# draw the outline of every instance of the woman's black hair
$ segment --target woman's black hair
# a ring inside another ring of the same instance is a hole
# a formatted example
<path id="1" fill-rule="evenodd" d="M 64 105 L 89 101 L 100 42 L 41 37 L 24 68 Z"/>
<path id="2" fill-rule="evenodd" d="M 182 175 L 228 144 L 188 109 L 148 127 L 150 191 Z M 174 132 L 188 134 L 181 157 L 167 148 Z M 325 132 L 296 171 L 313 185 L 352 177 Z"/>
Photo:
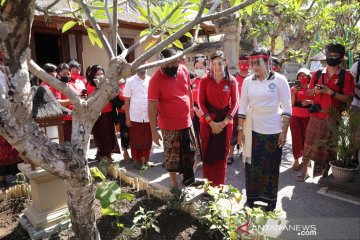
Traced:
<path id="1" fill-rule="evenodd" d="M 224 53 L 221 51 L 219 50 L 217 51 L 211 55 L 210 60 L 211 58 L 211 61 L 216 58 L 220 58 L 224 60 L 226 63 L 226 59 Z M 230 76 L 227 64 L 224 69 L 225 77 L 226 82 L 227 80 L 227 82 L 229 86 L 231 82 L 230 80 Z"/>
<path id="2" fill-rule="evenodd" d="M 68 64 L 64 63 L 61 63 L 57 66 L 56 71 L 58 74 L 63 70 L 65 69 L 69 71 L 71 70 Z"/>
<path id="3" fill-rule="evenodd" d="M 206 68 L 207 63 L 206 62 L 206 57 L 204 56 L 199 57 L 201 56 L 196 57 L 195 55 L 194 65 L 194 67 L 196 63 L 199 62 L 201 62 Z"/>
<path id="4" fill-rule="evenodd" d="M 92 66 L 87 68 L 86 73 L 86 77 L 88 81 L 91 85 L 95 87 L 97 86 L 94 80 L 95 77 L 93 76 L 95 75 L 97 71 L 101 70 L 105 73 L 104 69 L 99 65 L 97 64 L 93 65 Z"/>
<path id="5" fill-rule="evenodd" d="M 54 72 L 58 69 L 57 68 L 54 64 L 50 63 L 45 63 L 43 66 L 44 71 L 48 73 Z"/>
<path id="6" fill-rule="evenodd" d="M 70 60 L 68 64 L 70 67 L 71 68 L 76 68 L 80 70 L 81 70 L 81 64 L 76 61 L 77 60 L 71 59 L 73 60 Z"/>

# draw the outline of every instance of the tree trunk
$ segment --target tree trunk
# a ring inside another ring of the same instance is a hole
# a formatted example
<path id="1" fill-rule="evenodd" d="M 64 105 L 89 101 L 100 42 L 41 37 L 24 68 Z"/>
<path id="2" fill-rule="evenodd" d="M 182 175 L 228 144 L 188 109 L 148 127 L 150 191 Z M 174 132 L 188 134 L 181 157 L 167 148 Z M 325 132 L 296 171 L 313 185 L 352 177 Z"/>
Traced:
<path id="1" fill-rule="evenodd" d="M 95 214 L 93 206 L 94 199 L 94 195 L 93 188 L 91 181 L 91 177 L 88 173 L 88 176 L 80 182 L 76 180 L 66 180 L 67 191 L 68 201 L 68 206 L 71 218 L 72 226 L 72 231 L 75 233 L 76 239 L 87 240 L 100 239 L 100 236 L 96 226 Z"/>
<path id="2" fill-rule="evenodd" d="M 70 213 L 73 231 L 76 239 L 97 240 L 100 236 L 96 226 L 95 213 L 93 209 L 94 195 L 91 176 L 86 158 L 86 151 L 92 127 L 97 118 L 100 114 L 100 110 L 96 111 L 83 111 L 87 106 L 80 106 L 84 108 L 74 112 L 73 125 L 73 138 L 71 143 L 58 144 L 50 141 L 33 120 L 31 115 L 32 101 L 27 63 L 30 58 L 29 44 L 30 40 L 30 33 L 33 20 L 35 5 L 35 0 L 13 0 L 5 2 L 1 9 L 0 42 L 3 53 L 7 85 L 8 87 L 5 92 L 6 99 L 2 98 L 0 93 L 0 134 L 24 156 L 40 167 L 65 180 L 68 198 L 68 206 Z M 101 103 L 98 109 L 102 109 L 107 101 L 103 95 Z"/>

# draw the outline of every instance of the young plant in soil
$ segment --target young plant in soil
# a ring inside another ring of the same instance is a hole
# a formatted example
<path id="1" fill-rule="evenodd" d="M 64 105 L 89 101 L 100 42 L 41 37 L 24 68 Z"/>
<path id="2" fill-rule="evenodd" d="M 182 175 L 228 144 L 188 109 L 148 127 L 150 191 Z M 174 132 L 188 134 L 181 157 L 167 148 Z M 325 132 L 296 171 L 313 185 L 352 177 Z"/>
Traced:
<path id="1" fill-rule="evenodd" d="M 145 212 L 145 211 L 141 206 L 138 211 L 135 212 L 135 216 L 133 220 L 134 225 L 130 228 L 133 229 L 138 226 L 141 230 L 143 234 L 144 233 L 146 238 L 148 235 L 148 231 L 152 229 L 153 229 L 158 233 L 160 233 L 160 229 L 157 225 L 158 222 L 157 221 L 155 218 L 155 212 L 153 211 L 149 211 Z"/>
<path id="2" fill-rule="evenodd" d="M 107 181 L 104 172 L 100 171 L 100 169 L 96 167 L 92 167 L 90 170 L 92 175 L 94 179 L 101 179 L 101 182 L 97 188 L 95 198 L 99 200 L 101 207 L 101 212 L 103 216 L 112 216 L 116 217 L 116 225 L 121 228 L 124 228 L 124 225 L 119 222 L 119 218 L 123 213 L 119 211 L 120 207 L 120 201 L 124 199 L 130 201 L 132 201 L 134 198 L 133 194 L 122 192 L 121 188 L 116 181 Z M 106 169 L 107 174 L 107 168 L 104 163 L 102 165 L 100 162 L 101 169 Z"/>
<path id="3" fill-rule="evenodd" d="M 228 240 L 247 239 L 251 239 L 252 236 L 258 236 L 264 234 L 260 231 L 269 219 L 275 220 L 279 220 L 280 214 L 281 213 L 278 209 L 276 212 L 265 212 L 260 208 L 251 208 L 245 207 L 240 204 L 242 197 L 242 195 L 238 189 L 230 185 L 226 191 L 222 188 L 208 186 L 207 188 L 211 198 L 206 204 L 200 203 L 198 215 L 200 222 L 208 228 L 209 235 L 216 239 Z M 252 232 L 244 231 L 244 225 L 246 229 L 254 230 Z"/>

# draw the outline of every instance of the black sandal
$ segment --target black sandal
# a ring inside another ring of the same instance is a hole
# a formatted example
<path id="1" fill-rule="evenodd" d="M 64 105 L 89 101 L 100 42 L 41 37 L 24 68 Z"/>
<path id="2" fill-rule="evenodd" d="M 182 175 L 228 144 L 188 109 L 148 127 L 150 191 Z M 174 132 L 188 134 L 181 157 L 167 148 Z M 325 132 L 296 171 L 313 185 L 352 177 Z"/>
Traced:
<path id="1" fill-rule="evenodd" d="M 228 165 L 231 165 L 234 161 L 234 157 L 228 157 L 227 162 Z"/>

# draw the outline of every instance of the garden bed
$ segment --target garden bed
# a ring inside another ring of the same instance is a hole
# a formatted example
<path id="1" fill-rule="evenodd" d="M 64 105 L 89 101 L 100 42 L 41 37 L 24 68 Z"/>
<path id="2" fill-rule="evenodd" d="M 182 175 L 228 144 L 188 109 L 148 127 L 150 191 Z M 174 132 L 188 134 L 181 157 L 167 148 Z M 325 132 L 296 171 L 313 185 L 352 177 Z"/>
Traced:
<path id="1" fill-rule="evenodd" d="M 118 217 L 110 216 L 102 216 L 100 203 L 96 199 L 94 206 L 96 214 L 97 224 L 102 240 L 122 239 L 126 240 L 135 239 L 154 239 L 159 240 L 164 239 L 168 240 L 173 239 L 179 240 L 186 239 L 201 239 L 203 240 L 210 239 L 204 227 L 200 224 L 198 220 L 194 218 L 189 214 L 177 209 L 169 207 L 168 203 L 157 198 L 150 196 L 144 191 L 139 192 L 132 188 L 128 187 L 122 187 L 122 192 L 132 193 L 134 197 L 133 201 L 122 200 L 116 207 L 124 214 Z M 0 238 L 6 240 L 14 240 L 29 239 L 27 232 L 23 230 L 18 220 L 19 216 L 30 203 L 31 199 L 23 198 L 18 199 L 8 200 L 0 202 Z M 156 225 L 160 228 L 160 234 L 152 229 L 149 230 L 146 237 L 139 227 L 135 227 L 131 235 L 124 234 L 123 228 L 118 227 L 117 223 L 123 224 L 125 228 L 130 228 L 133 224 L 135 213 L 140 207 L 144 208 L 145 212 L 151 210 L 155 212 Z M 69 239 L 68 231 L 64 231 L 55 236 L 48 239 Z"/>

